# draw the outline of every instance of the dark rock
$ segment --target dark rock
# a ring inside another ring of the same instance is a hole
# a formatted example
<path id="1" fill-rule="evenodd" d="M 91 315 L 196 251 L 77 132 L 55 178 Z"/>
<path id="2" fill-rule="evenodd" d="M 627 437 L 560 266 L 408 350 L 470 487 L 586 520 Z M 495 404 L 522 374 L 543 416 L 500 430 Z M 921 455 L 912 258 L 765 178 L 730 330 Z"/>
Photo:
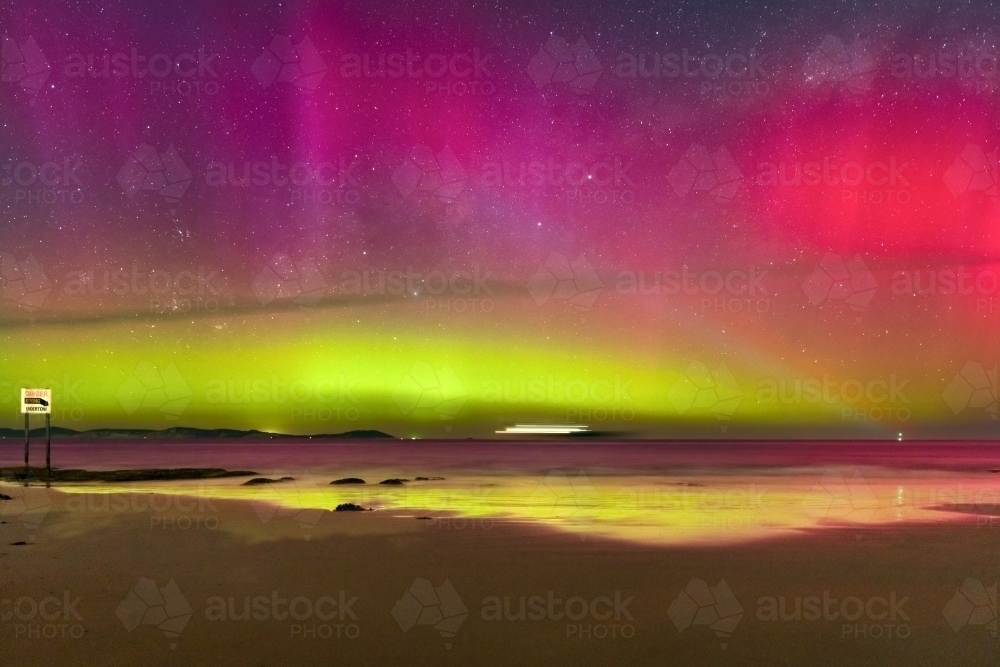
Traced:
<path id="1" fill-rule="evenodd" d="M 365 480 L 359 478 L 353 477 L 344 478 L 335 480 L 330 483 L 332 485 L 341 485 L 362 484 L 366 484 Z"/>
<path id="2" fill-rule="evenodd" d="M 12 497 L 9 496 L 5 494 L 0 493 L 0 501 L 12 500 Z"/>
<path id="3" fill-rule="evenodd" d="M 18 541 L 10 544 L 13 546 L 23 546 L 28 544 L 24 541 Z"/>
<path id="4" fill-rule="evenodd" d="M 415 481 L 438 481 L 446 479 L 443 477 L 432 476 L 430 477 L 417 477 L 416 476 Z"/>
<path id="5" fill-rule="evenodd" d="M 417 517 L 414 517 L 418 520 L 432 520 L 432 517 L 426 516 L 421 516 Z"/>
<path id="6" fill-rule="evenodd" d="M 380 484 L 385 485 L 403 485 L 404 483 L 409 481 L 408 479 L 398 478 L 392 478 L 381 481 Z"/>
<path id="7" fill-rule="evenodd" d="M 51 482 L 128 482 L 211 479 L 254 476 L 260 473 L 252 471 L 232 471 L 215 468 L 179 468 L 173 469 L 96 470 L 62 469 L 52 469 Z M 11 469 L 3 468 L 3 477 L 8 479 L 23 480 L 45 480 L 45 468 L 37 467 L 24 468 L 19 467 Z"/>
<path id="8" fill-rule="evenodd" d="M 348 512 L 367 511 L 372 511 L 369 509 L 367 510 L 361 506 L 353 503 L 344 503 L 338 505 L 335 509 L 335 511 L 341 512 L 350 511 Z"/>
<path id="9" fill-rule="evenodd" d="M 277 483 L 289 481 L 294 481 L 294 478 L 285 476 L 278 479 L 274 479 L 262 477 L 257 477 L 247 481 L 242 485 L 260 485 Z"/>

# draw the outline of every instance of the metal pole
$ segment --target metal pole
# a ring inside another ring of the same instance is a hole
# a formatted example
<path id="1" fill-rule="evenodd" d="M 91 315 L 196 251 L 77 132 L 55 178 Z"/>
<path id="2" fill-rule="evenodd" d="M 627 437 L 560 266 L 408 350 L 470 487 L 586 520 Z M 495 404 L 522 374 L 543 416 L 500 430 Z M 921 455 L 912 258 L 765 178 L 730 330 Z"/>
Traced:
<path id="1" fill-rule="evenodd" d="M 46 412 L 46 487 L 50 487 L 51 468 L 50 449 L 51 445 L 50 432 L 50 420 L 51 414 Z"/>
<path id="2" fill-rule="evenodd" d="M 29 451 L 29 414 L 25 412 L 25 431 L 24 454 L 24 485 L 28 486 Z"/>

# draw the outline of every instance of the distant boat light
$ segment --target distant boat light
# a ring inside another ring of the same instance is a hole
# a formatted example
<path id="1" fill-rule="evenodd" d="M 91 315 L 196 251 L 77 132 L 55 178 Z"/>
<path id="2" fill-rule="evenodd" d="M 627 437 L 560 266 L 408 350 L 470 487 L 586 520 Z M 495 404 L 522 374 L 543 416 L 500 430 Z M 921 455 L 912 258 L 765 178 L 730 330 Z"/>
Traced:
<path id="1" fill-rule="evenodd" d="M 499 434 L 526 434 L 549 435 L 565 435 L 590 432 L 589 427 L 585 425 L 567 425 L 545 424 L 538 425 L 530 424 L 519 424 L 517 425 L 508 427 L 503 430 L 495 431 Z"/>

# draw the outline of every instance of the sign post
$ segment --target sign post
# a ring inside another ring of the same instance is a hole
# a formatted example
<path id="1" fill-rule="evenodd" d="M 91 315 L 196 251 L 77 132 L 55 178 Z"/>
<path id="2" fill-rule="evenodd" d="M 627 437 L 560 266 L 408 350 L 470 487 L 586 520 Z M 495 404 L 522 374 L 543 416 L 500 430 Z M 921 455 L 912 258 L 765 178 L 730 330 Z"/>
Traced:
<path id="1" fill-rule="evenodd" d="M 50 458 L 51 440 L 50 434 L 51 426 L 51 412 L 45 414 L 46 420 L 46 488 L 50 487 L 51 469 L 51 456 Z"/>
<path id="2" fill-rule="evenodd" d="M 25 481 L 25 486 L 28 486 L 29 472 L 29 456 L 30 428 L 29 419 L 31 414 L 44 414 L 46 418 L 46 484 L 49 485 L 51 474 L 50 449 L 50 422 L 52 402 L 51 389 L 33 389 L 21 388 L 21 411 L 24 415 L 25 425 L 24 467 Z"/>
<path id="3" fill-rule="evenodd" d="M 25 486 L 29 485 L 27 481 L 28 471 L 29 443 L 29 416 L 26 412 L 24 415 L 25 429 L 24 454 L 24 464 Z"/>

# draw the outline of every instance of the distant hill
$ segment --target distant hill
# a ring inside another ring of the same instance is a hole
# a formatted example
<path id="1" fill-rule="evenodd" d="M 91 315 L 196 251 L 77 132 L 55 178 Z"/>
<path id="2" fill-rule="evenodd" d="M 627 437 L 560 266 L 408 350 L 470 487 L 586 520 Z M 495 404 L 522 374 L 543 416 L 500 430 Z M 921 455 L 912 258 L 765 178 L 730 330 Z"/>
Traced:
<path id="1" fill-rule="evenodd" d="M 286 439 L 294 440 L 311 439 L 397 439 L 393 436 L 376 430 L 357 430 L 336 434 L 296 435 L 263 432 L 256 430 L 216 429 L 204 429 L 188 427 L 173 427 L 161 430 L 143 429 L 97 429 L 82 431 L 53 426 L 51 433 L 52 438 L 131 439 L 148 439 L 152 440 L 177 439 Z M 25 431 L 17 429 L 0 428 L 0 438 L 9 439 L 23 439 Z M 29 431 L 32 438 L 44 437 L 45 432 L 44 428 L 34 428 Z"/>

